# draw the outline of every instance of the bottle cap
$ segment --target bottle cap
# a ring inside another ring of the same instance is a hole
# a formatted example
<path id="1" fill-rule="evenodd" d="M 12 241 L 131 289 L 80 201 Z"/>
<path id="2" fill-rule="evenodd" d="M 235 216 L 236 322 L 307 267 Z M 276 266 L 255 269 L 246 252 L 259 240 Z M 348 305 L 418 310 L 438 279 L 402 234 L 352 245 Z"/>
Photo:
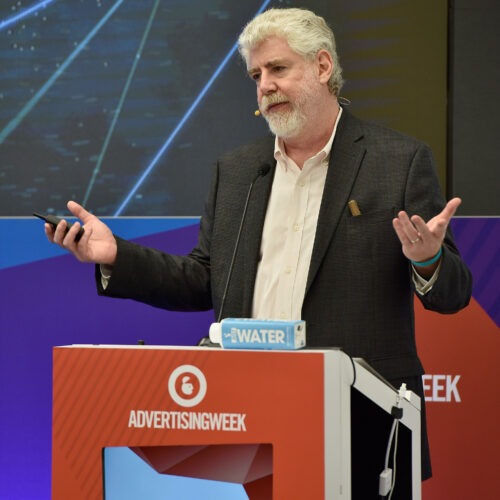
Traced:
<path id="1" fill-rule="evenodd" d="M 219 323 L 215 322 L 210 325 L 209 331 L 209 335 L 210 341 L 214 343 L 221 344 L 222 338 L 222 328 L 221 323 Z"/>

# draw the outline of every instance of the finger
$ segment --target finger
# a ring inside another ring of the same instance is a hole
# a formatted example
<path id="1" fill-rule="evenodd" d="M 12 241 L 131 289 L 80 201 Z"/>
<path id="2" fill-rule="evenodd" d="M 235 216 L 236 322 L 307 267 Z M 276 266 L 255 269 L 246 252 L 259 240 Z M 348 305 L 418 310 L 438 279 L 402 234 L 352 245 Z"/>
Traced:
<path id="1" fill-rule="evenodd" d="M 82 206 L 77 203 L 73 201 L 68 201 L 67 206 L 71 213 L 78 218 L 83 221 L 84 225 L 85 224 L 89 221 L 92 216 L 89 212 L 85 210 Z"/>
<path id="2" fill-rule="evenodd" d="M 415 228 L 406 211 L 400 211 L 397 218 L 400 222 L 402 227 L 408 234 L 412 234 L 412 233 L 415 229 Z"/>
<path id="3" fill-rule="evenodd" d="M 398 217 L 394 220 L 399 230 L 398 236 L 403 244 L 412 244 L 418 241 L 420 236 L 418 229 L 414 225 L 410 219 L 405 211 L 398 212 Z"/>
<path id="4" fill-rule="evenodd" d="M 81 227 L 81 225 L 77 220 L 76 222 L 72 224 L 71 228 L 69 230 L 66 234 L 64 240 L 64 245 L 68 248 L 72 248 L 76 247 L 77 243 L 75 239 Z"/>
<path id="5" fill-rule="evenodd" d="M 86 227 L 84 232 L 78 244 L 82 248 L 88 248 L 88 244 L 91 237 L 93 231 L 93 227 L 91 225 L 87 227 Z"/>
<path id="6" fill-rule="evenodd" d="M 57 226 L 54 231 L 53 236 L 53 241 L 58 244 L 62 246 L 66 233 L 67 228 L 67 224 L 66 220 L 62 219 L 57 225 Z"/>
<path id="7" fill-rule="evenodd" d="M 84 231 L 82 235 L 77 242 L 75 239 L 79 232 L 81 227 L 83 227 L 79 222 L 75 222 L 74 226 L 73 226 L 68 234 L 69 238 L 69 243 L 74 251 L 79 253 L 82 257 L 87 255 L 89 248 L 89 241 L 91 237 L 92 233 L 92 225 L 85 226 Z"/>
<path id="8" fill-rule="evenodd" d="M 460 198 L 457 197 L 452 199 L 448 202 L 443 210 L 440 215 L 441 216 L 445 218 L 447 222 L 453 217 L 456 212 L 462 201 Z"/>
<path id="9" fill-rule="evenodd" d="M 80 261 L 85 261 L 84 255 L 85 253 L 85 247 L 79 245 L 80 242 L 76 242 L 75 239 L 81 226 L 80 222 L 75 222 L 66 234 L 62 243 L 63 248 L 70 252 Z"/>
<path id="10" fill-rule="evenodd" d="M 411 221 L 417 232 L 418 232 L 419 236 L 422 240 L 426 240 L 431 236 L 431 232 L 428 227 L 426 223 L 420 216 L 416 215 L 415 215 L 411 217 Z"/>
<path id="11" fill-rule="evenodd" d="M 50 242 L 54 242 L 54 230 L 51 224 L 45 223 L 44 225 L 44 229 L 46 236 Z"/>
<path id="12" fill-rule="evenodd" d="M 409 228 L 406 224 L 405 224 L 398 218 L 393 218 L 393 227 L 402 245 L 410 246 L 419 240 L 419 234 L 411 224 Z"/>
<path id="13" fill-rule="evenodd" d="M 392 222 L 393 223 L 393 227 L 401 243 L 404 244 L 404 240 L 406 239 L 406 235 L 402 229 L 401 223 L 398 218 L 394 218 Z"/>

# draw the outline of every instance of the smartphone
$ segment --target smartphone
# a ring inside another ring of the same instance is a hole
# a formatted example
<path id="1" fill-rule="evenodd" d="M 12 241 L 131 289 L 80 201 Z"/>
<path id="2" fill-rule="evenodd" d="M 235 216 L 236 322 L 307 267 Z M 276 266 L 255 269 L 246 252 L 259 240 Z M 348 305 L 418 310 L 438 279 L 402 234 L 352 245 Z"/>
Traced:
<path id="1" fill-rule="evenodd" d="M 49 215 L 44 215 L 37 213 L 33 213 L 33 215 L 39 218 L 52 225 L 55 230 L 57 226 L 63 219 L 59 217 L 53 215 L 47 214 Z M 79 241 L 83 235 L 84 233 L 84 229 L 85 228 L 81 227 L 75 238 L 75 241 Z M 73 224 L 67 221 L 67 228 L 66 232 L 68 232 L 70 228 Z"/>

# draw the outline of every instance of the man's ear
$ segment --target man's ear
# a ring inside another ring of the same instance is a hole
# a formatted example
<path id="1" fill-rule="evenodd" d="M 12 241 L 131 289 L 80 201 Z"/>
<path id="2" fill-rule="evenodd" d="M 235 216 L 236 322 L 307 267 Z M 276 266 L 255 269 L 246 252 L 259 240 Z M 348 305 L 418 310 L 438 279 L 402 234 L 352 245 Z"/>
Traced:
<path id="1" fill-rule="evenodd" d="M 329 52 L 322 48 L 316 55 L 316 61 L 318 70 L 318 74 L 320 83 L 326 83 L 328 82 L 333 71 L 333 61 L 331 56 Z"/>

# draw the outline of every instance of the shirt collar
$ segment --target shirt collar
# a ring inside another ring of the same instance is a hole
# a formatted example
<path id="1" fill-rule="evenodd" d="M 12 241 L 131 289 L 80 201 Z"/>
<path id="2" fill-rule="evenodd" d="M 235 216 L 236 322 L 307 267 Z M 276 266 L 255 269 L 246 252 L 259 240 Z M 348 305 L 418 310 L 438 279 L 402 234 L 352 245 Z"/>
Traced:
<path id="1" fill-rule="evenodd" d="M 343 107 L 339 106 L 339 110 L 333 130 L 331 135 L 329 139 L 323 148 L 316 153 L 312 158 L 317 158 L 319 162 L 329 159 L 330 154 L 337 128 L 342 112 L 342 108 Z M 285 151 L 283 140 L 277 136 L 275 138 L 274 157 L 276 160 L 278 165 L 280 165 L 286 170 L 289 159 Z"/>

